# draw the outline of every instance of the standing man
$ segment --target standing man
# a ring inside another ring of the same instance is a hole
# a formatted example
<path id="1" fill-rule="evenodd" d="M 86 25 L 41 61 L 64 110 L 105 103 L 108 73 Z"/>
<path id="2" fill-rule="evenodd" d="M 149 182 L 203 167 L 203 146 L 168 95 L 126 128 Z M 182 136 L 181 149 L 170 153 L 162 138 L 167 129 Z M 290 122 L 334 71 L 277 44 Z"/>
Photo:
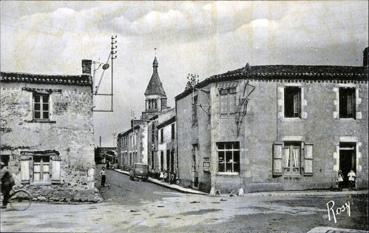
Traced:
<path id="1" fill-rule="evenodd" d="M 11 174 L 3 162 L 0 162 L 0 166 L 1 168 L 0 173 L 1 191 L 3 195 L 3 200 L 1 208 L 3 208 L 5 209 L 8 203 L 8 201 L 10 197 L 10 192 L 15 184 L 14 180 Z"/>

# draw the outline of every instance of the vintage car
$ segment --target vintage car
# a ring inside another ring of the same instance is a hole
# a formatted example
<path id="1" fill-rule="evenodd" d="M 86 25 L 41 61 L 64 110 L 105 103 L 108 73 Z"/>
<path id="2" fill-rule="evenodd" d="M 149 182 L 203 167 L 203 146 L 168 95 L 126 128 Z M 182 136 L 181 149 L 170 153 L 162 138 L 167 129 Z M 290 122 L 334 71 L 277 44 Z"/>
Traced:
<path id="1" fill-rule="evenodd" d="M 135 180 L 135 178 L 144 180 L 145 182 L 148 178 L 148 166 L 147 164 L 139 163 L 135 163 L 131 169 L 130 172 L 130 178 L 131 180 Z"/>

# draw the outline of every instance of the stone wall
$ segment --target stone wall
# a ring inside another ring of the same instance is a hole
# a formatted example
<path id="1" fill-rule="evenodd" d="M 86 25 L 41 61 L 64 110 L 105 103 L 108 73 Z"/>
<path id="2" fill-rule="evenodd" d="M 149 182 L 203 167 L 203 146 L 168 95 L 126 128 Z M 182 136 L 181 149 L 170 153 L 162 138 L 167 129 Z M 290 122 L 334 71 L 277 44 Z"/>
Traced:
<path id="1" fill-rule="evenodd" d="M 1 83 L 0 103 L 1 105 L 1 145 L 0 150 L 2 155 L 7 155 L 10 157 L 9 166 L 9 170 L 13 173 L 18 185 L 21 183 L 21 153 L 26 152 L 33 152 L 54 151 L 58 153 L 60 158 L 60 180 L 59 184 L 37 185 L 33 185 L 32 175 L 33 171 L 30 171 L 30 179 L 27 185 L 34 194 L 43 193 L 42 190 L 53 190 L 51 195 L 55 200 L 60 192 L 58 199 L 62 199 L 67 187 L 72 187 L 73 192 L 81 190 L 94 190 L 94 148 L 93 133 L 94 135 L 92 112 L 92 94 L 90 86 L 77 86 L 15 83 Z M 50 121 L 41 123 L 33 121 L 32 98 L 32 89 L 51 90 L 50 99 Z M 45 197 L 48 201 L 51 197 Z"/>

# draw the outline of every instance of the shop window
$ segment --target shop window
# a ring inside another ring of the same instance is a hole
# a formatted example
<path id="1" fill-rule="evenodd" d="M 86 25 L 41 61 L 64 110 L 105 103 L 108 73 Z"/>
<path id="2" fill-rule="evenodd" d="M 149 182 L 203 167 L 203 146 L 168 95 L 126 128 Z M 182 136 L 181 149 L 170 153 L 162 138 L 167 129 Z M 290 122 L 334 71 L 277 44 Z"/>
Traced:
<path id="1" fill-rule="evenodd" d="M 48 120 L 49 118 L 49 95 L 47 94 L 33 93 L 33 102 L 34 100 L 33 107 L 33 118 L 36 120 Z"/>
<path id="2" fill-rule="evenodd" d="M 301 172 L 301 142 L 286 142 L 284 143 L 283 152 L 283 170 L 284 174 L 289 175 L 299 175 Z"/>
<path id="3" fill-rule="evenodd" d="M 220 89 L 219 94 L 220 92 L 220 111 L 221 115 L 230 115 L 235 113 L 236 111 L 236 88 L 234 87 L 232 88 L 224 89 Z"/>
<path id="4" fill-rule="evenodd" d="M 285 117 L 288 118 L 300 118 L 301 116 L 301 88 L 299 87 L 285 87 L 284 96 L 284 101 Z"/>
<path id="5" fill-rule="evenodd" d="M 345 88 L 341 87 L 343 88 L 339 88 L 339 114 L 340 118 L 355 118 L 356 111 L 355 106 L 356 108 L 355 93 L 355 88 Z"/>
<path id="6" fill-rule="evenodd" d="M 218 172 L 237 173 L 241 172 L 240 171 L 240 151 L 239 142 L 219 142 L 218 144 L 217 142 L 218 163 Z"/>

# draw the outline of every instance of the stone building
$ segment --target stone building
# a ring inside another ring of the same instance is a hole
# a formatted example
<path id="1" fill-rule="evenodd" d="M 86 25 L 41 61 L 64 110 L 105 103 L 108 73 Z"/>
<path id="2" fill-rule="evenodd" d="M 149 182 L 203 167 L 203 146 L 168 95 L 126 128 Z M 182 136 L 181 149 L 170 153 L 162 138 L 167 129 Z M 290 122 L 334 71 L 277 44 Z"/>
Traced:
<path id="1" fill-rule="evenodd" d="M 1 72 L 0 85 L 1 122 L 0 130 L 1 134 L 0 149 L 1 159 L 6 161 L 9 169 L 14 176 L 18 185 L 23 185 L 41 200 L 76 201 L 92 201 L 94 197 L 94 139 L 93 116 L 92 108 L 93 104 L 91 69 L 91 60 L 82 60 L 82 75 L 47 75 Z"/>
<path id="2" fill-rule="evenodd" d="M 368 55 L 366 50 L 363 66 L 318 66 L 284 65 L 251 66 L 247 65 L 243 68 L 212 76 L 176 96 L 176 113 L 179 174 L 182 185 L 200 189 L 211 193 L 236 191 L 242 188 L 247 192 L 273 190 L 327 189 L 334 186 L 338 170 L 342 170 L 345 176 L 351 168 L 357 173 L 357 188 L 368 188 L 368 182 Z"/>
<path id="3" fill-rule="evenodd" d="M 178 168 L 177 163 L 176 138 L 176 124 L 175 120 L 176 118 L 175 113 L 175 109 L 173 108 L 168 111 L 159 115 L 158 118 L 157 123 L 158 141 L 158 145 L 157 156 L 152 158 L 152 161 L 157 165 L 153 167 L 155 170 L 167 172 L 168 177 L 170 173 L 175 175 Z"/>
<path id="4" fill-rule="evenodd" d="M 165 92 L 158 73 L 158 62 L 155 56 L 153 63 L 153 72 L 144 94 L 145 96 L 145 110 L 139 119 L 131 119 L 131 128 L 124 132 L 118 134 L 117 142 L 118 160 L 119 160 L 118 165 L 125 170 L 129 170 L 133 163 L 142 163 L 149 164 L 151 170 L 155 168 L 152 165 L 152 158 L 157 156 L 157 138 L 157 132 L 155 122 L 155 120 L 159 114 L 168 110 L 166 93 Z"/>

